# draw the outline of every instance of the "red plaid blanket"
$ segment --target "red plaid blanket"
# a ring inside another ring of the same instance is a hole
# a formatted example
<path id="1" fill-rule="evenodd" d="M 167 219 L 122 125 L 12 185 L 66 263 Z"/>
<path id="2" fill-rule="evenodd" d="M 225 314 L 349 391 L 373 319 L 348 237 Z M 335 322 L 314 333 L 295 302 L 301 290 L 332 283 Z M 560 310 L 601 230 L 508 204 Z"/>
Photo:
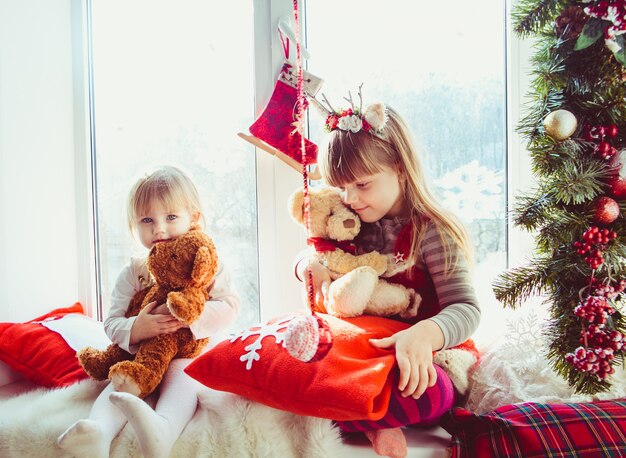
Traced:
<path id="1" fill-rule="evenodd" d="M 522 458 L 545 457 L 611 457 L 626 457 L 626 398 L 586 403 L 542 404 L 532 402 L 503 406 L 491 412 L 479 415 L 460 408 L 455 408 L 448 412 L 442 420 L 442 426 L 452 435 L 451 458 L 470 457 L 517 457 Z"/>

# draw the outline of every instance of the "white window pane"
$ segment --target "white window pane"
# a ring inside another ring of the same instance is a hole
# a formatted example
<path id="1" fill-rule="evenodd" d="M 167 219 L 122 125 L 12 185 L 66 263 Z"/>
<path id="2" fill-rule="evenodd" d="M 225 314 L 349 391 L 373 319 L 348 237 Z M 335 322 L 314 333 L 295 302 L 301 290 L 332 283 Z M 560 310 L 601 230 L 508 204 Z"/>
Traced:
<path id="1" fill-rule="evenodd" d="M 141 246 L 130 237 L 125 221 L 125 202 L 129 188 L 137 175 L 150 166 L 162 164 L 179 165 L 189 172 L 199 188 L 206 218 L 206 232 L 214 238 L 220 255 L 233 273 L 233 281 L 242 297 L 242 312 L 237 324 L 242 326 L 257 321 L 259 316 L 255 161 L 253 148 L 244 144 L 235 134 L 254 115 L 253 58 L 253 3 L 247 0 L 236 0 L 220 3 L 220 9 L 205 0 L 163 1 L 133 0 L 95 0 L 93 7 L 93 39 L 97 196 L 101 258 L 100 269 L 105 304 L 119 272 L 133 254 L 141 254 Z"/>
<path id="2" fill-rule="evenodd" d="M 325 80 L 322 90 L 336 110 L 347 105 L 348 89 L 356 99 L 359 84 L 363 83 L 363 104 L 381 100 L 394 107 L 410 125 L 423 158 L 431 186 L 443 204 L 461 218 L 469 230 L 476 248 L 477 264 L 475 275 L 477 288 L 483 307 L 488 303 L 495 304 L 490 283 L 506 265 L 506 227 L 505 40 L 505 12 L 502 0 L 450 0 L 444 4 L 421 0 L 397 0 L 384 3 L 373 0 L 317 0 L 307 2 L 307 47 L 311 54 L 308 69 Z M 313 140 L 321 144 L 323 134 L 321 117 L 311 112 L 310 132 Z"/>

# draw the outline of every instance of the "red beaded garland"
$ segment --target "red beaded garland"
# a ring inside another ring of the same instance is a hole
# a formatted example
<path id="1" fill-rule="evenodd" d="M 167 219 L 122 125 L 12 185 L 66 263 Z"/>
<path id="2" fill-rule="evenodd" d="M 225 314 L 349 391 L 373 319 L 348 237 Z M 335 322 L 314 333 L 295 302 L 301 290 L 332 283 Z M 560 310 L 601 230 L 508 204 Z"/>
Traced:
<path id="1" fill-rule="evenodd" d="M 285 345 L 292 356 L 307 362 L 318 361 L 326 355 L 332 346 L 332 334 L 327 323 L 317 315 L 307 316 L 304 321 L 295 319 L 289 325 L 285 339 Z M 297 86 L 296 123 L 298 129 L 302 128 L 303 111 L 306 107 L 306 98 L 304 92 L 304 82 L 300 41 L 299 22 L 298 0 L 293 0 L 293 6 L 295 27 L 296 47 Z M 306 158 L 306 148 L 303 135 L 301 135 L 302 168 L 304 217 L 307 236 L 310 236 L 310 201 L 308 181 L 308 172 Z M 313 310 L 315 303 L 315 294 L 311 271 L 307 268 L 307 292 L 309 309 Z M 302 353 L 307 347 L 310 351 L 312 344 L 316 346 L 313 355 L 309 357 L 310 352 L 306 354 Z"/>

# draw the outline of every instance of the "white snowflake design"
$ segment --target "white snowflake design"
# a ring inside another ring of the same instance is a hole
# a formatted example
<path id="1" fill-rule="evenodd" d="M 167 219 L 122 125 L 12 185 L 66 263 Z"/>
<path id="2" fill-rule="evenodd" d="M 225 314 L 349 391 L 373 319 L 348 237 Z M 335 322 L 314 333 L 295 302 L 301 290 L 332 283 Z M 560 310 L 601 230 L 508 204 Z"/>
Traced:
<path id="1" fill-rule="evenodd" d="M 241 362 L 246 362 L 246 369 L 251 370 L 254 361 L 260 360 L 260 355 L 258 351 L 262 348 L 262 342 L 265 337 L 269 336 L 273 336 L 277 345 L 282 344 L 284 340 L 285 331 L 289 323 L 294 317 L 289 317 L 273 323 L 258 324 L 230 339 L 231 344 L 238 339 L 244 340 L 251 336 L 258 335 L 258 339 L 243 348 L 248 352 L 244 354 L 239 358 Z"/>
<path id="2" fill-rule="evenodd" d="M 507 340 L 503 345 L 503 349 L 511 356 L 511 360 L 516 362 L 514 369 L 521 375 L 536 368 L 544 366 L 546 349 L 544 339 L 542 335 L 542 321 L 535 312 L 531 310 L 528 315 L 506 320 L 508 331 L 506 334 Z"/>

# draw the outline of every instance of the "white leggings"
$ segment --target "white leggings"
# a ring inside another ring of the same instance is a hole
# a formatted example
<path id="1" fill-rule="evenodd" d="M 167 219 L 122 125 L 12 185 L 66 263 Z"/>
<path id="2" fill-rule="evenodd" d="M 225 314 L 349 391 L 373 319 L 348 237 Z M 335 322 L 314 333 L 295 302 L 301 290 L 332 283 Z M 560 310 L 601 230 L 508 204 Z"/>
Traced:
<path id="1" fill-rule="evenodd" d="M 181 432 L 193 416 L 197 406 L 197 394 L 203 385 L 184 373 L 184 369 L 193 359 L 174 359 L 170 364 L 159 387 L 160 393 L 154 411 L 169 421 L 173 437 L 178 438 Z M 108 441 L 112 441 L 126 424 L 126 418 L 119 409 L 109 401 L 109 394 L 114 391 L 112 384 L 109 384 L 98 397 L 93 405 L 88 418 L 98 422 L 102 427 Z"/>

